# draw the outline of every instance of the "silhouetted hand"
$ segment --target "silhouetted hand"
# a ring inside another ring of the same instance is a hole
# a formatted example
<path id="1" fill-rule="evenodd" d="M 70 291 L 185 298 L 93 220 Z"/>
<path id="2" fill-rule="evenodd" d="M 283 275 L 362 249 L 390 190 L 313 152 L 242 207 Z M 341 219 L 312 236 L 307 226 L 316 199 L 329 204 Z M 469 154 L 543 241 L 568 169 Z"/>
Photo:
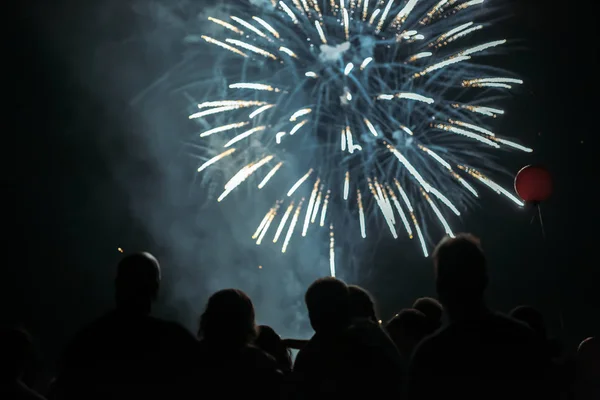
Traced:
<path id="1" fill-rule="evenodd" d="M 303 348 L 308 342 L 308 340 L 300 339 L 283 339 L 282 341 L 284 346 L 288 348 L 299 350 Z"/>

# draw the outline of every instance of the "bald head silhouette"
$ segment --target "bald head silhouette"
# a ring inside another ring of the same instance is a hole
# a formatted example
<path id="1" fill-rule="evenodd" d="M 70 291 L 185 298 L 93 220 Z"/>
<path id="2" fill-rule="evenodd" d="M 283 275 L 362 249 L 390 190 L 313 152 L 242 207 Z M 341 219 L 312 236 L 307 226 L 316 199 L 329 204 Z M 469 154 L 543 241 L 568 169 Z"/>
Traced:
<path id="1" fill-rule="evenodd" d="M 450 312 L 458 308 L 473 307 L 479 307 L 483 302 L 483 296 L 488 283 L 486 260 L 478 238 L 470 234 L 459 234 L 455 237 L 443 239 L 436 248 L 433 255 L 436 275 L 436 288 L 441 302 Z"/>
<path id="2" fill-rule="evenodd" d="M 242 346 L 246 345 L 254 339 L 256 335 L 255 316 L 254 306 L 251 300 L 243 291 L 236 289 L 224 289 L 213 294 L 209 299 L 204 312 L 201 317 L 199 336 L 213 343 L 227 344 L 231 346 Z"/>
<path id="3" fill-rule="evenodd" d="M 363 288 L 356 285 L 348 285 L 350 312 L 352 318 L 362 318 L 369 319 L 373 322 L 377 322 L 378 320 L 375 303 L 369 292 Z"/>
<path id="4" fill-rule="evenodd" d="M 116 280 L 115 279 L 117 308 L 130 311 L 146 313 L 150 312 L 151 305 L 157 297 L 161 276 L 159 262 L 152 254 L 145 252 L 131 254 L 126 256 L 119 262 Z"/>
<path id="5" fill-rule="evenodd" d="M 309 286 L 305 295 L 305 302 L 308 310 L 309 318 L 311 325 L 316 332 L 332 332 L 346 327 L 350 322 L 350 303 L 348 286 L 341 280 L 331 277 L 319 278 Z"/>

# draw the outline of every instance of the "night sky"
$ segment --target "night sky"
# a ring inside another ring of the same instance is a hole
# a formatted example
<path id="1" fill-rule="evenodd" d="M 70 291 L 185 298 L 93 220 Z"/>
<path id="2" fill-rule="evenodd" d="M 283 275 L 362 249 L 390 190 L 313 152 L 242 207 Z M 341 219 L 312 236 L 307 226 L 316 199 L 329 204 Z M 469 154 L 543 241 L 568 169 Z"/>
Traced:
<path id="1" fill-rule="evenodd" d="M 4 208 L 11 225 L 4 231 L 7 239 L 2 287 L 2 321 L 22 324 L 36 336 L 45 367 L 50 369 L 67 340 L 79 329 L 111 306 L 115 265 L 120 256 L 116 247 L 155 252 L 165 266 L 178 262 L 164 241 L 151 234 L 132 207 L 131 196 L 161 199 L 161 186 L 154 185 L 162 167 L 137 144 L 143 134 L 138 113 L 128 101 L 175 64 L 183 51 L 179 45 L 162 48 L 160 55 L 135 37 L 152 29 L 152 23 L 133 11 L 129 1 L 89 1 L 23 2 L 9 37 L 11 55 L 4 62 L 12 72 L 5 76 L 10 89 L 5 91 L 5 151 L 9 161 L 5 167 L 10 197 L 15 201 Z M 531 155 L 504 152 L 502 163 L 513 174 L 526 164 L 540 163 L 548 167 L 555 180 L 555 194 L 542 208 L 546 236 L 544 240 L 538 221 L 530 222 L 534 211 L 518 210 L 509 202 L 487 195 L 463 220 L 462 227 L 480 237 L 489 258 L 492 280 L 488 298 L 494 308 L 505 312 L 520 304 L 531 304 L 544 312 L 553 335 L 563 338 L 571 348 L 583 338 L 599 333 L 599 319 L 591 317 L 600 305 L 593 287 L 598 287 L 597 258 L 592 259 L 592 239 L 600 222 L 597 207 L 597 166 L 592 163 L 593 144 L 597 131 L 596 86 L 597 48 L 592 12 L 581 2 L 569 2 L 569 6 L 555 10 L 549 2 L 511 1 L 514 17 L 501 25 L 507 36 L 521 39 L 519 50 L 501 61 L 526 80 L 525 89 L 509 103 L 499 129 L 536 150 Z M 385 319 L 420 296 L 435 294 L 431 261 L 423 259 L 417 247 L 387 239 L 369 244 L 364 256 L 353 254 L 358 266 L 352 280 L 370 290 L 378 300 Z M 188 279 L 175 268 L 165 268 L 165 299 L 173 298 L 177 280 Z M 173 208 L 168 215 L 175 220 L 197 219 L 198 208 L 189 202 Z M 180 302 L 164 300 L 160 307 L 161 314 L 178 318 Z M 198 281 L 198 294 L 190 300 L 198 311 L 209 294 Z M 269 273 L 269 268 L 257 269 L 258 260 L 250 260 L 253 275 Z M 193 276 L 210 278 L 210 267 L 198 266 L 202 273 Z M 179 151 L 174 145 L 172 163 L 177 164 Z M 268 296 L 269 287 L 259 290 L 261 297 Z M 124 71 L 115 83 L 113 71 Z"/>

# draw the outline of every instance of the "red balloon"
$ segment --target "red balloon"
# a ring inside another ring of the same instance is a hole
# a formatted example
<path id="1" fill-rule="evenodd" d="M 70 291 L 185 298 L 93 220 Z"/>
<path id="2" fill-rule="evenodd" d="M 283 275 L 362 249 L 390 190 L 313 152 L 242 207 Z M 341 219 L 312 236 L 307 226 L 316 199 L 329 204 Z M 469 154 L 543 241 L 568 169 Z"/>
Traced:
<path id="1" fill-rule="evenodd" d="M 538 203 L 546 200 L 550 197 L 553 188 L 551 176 L 548 170 L 540 166 L 530 166 L 523 167 L 516 175 L 514 184 L 516 192 L 525 202 L 534 203 Z"/>

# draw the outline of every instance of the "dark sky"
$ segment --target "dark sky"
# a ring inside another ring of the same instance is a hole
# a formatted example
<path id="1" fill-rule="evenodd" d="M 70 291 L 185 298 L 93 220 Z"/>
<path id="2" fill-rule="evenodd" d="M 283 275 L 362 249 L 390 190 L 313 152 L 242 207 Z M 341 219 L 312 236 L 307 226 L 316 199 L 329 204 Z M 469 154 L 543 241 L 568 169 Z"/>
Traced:
<path id="1" fill-rule="evenodd" d="M 3 135 L 16 145 L 5 147 L 9 162 L 5 168 L 12 204 L 4 208 L 10 222 L 2 286 L 2 319 L 23 324 L 35 334 L 47 360 L 53 361 L 69 336 L 111 305 L 113 268 L 119 257 L 115 247 L 144 248 L 161 255 L 161 244 L 152 239 L 130 210 L 129 195 L 115 177 L 119 165 L 127 166 L 130 176 L 151 183 L 157 167 L 141 151 L 133 151 L 131 137 L 136 135 L 135 115 L 125 101 L 169 68 L 170 58 L 151 58 L 141 49 L 138 54 L 112 53 L 115 59 L 106 60 L 95 50 L 131 37 L 140 28 L 127 1 L 88 1 L 82 2 L 23 2 L 9 39 L 13 55 L 4 61 L 14 72 L 6 77 L 10 90 L 4 92 L 9 111 Z M 510 155 L 505 161 L 512 172 L 529 162 L 546 164 L 555 179 L 555 194 L 542 208 L 547 239 L 543 239 L 538 222 L 530 223 L 531 213 L 516 211 L 505 203 L 489 196 L 463 220 L 464 227 L 481 237 L 489 256 L 492 272 L 490 303 L 504 312 L 524 302 L 542 309 L 555 335 L 564 336 L 570 344 L 599 331 L 598 320 L 590 317 L 599 304 L 592 287 L 598 286 L 597 259 L 592 260 L 591 242 L 598 226 L 596 165 L 592 165 L 592 147 L 597 131 L 596 89 L 597 47 L 591 13 L 582 2 L 571 2 L 569 7 L 555 9 L 548 2 L 514 1 L 516 17 L 504 26 L 513 36 L 523 38 L 528 50 L 508 58 L 507 64 L 528 81 L 528 92 L 515 100 L 510 118 L 503 127 L 536 150 L 530 158 Z M 386 318 L 418 296 L 434 293 L 430 261 L 421 259 L 417 251 L 384 239 L 374 246 L 376 253 L 365 261 L 361 282 L 376 295 Z M 146 57 L 143 74 L 132 73 L 130 81 L 112 101 L 92 90 L 86 82 L 104 80 L 111 86 L 110 63 Z M 176 47 L 165 50 L 176 58 L 180 49 Z M 565 331 L 559 330 L 561 314 Z M 148 189 L 147 197 L 157 195 Z M 184 209 L 177 218 L 186 217 Z"/>

